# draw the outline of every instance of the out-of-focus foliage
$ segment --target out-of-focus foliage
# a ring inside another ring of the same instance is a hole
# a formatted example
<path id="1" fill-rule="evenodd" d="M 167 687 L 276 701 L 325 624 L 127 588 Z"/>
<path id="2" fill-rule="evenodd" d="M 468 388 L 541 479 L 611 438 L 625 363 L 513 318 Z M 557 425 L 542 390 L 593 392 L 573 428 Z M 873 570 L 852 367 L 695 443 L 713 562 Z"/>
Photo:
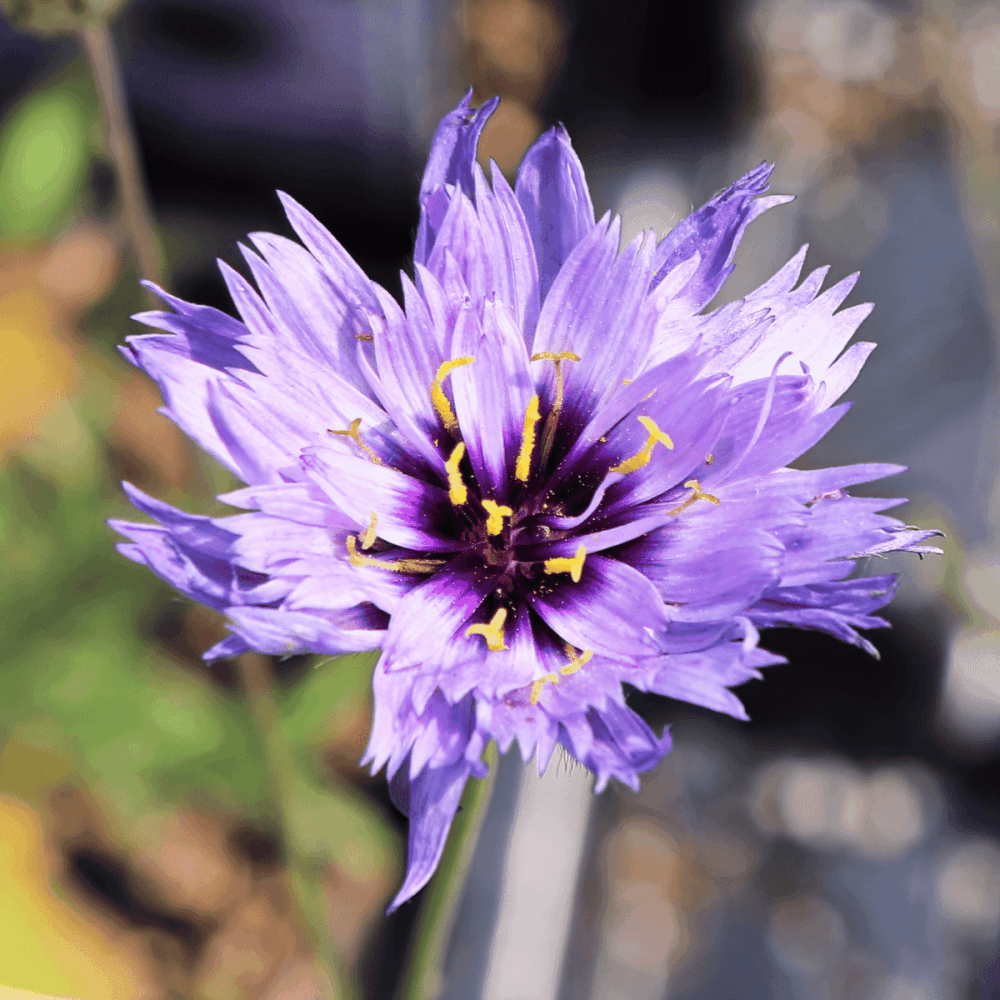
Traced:
<path id="1" fill-rule="evenodd" d="M 167 500 L 211 512 L 222 510 L 211 495 L 231 486 L 227 473 L 199 460 L 159 409 L 156 387 L 117 356 L 112 347 L 135 330 L 127 315 L 144 307 L 136 276 L 126 265 L 119 220 L 102 217 L 87 184 L 97 146 L 94 93 L 76 63 L 26 96 L 0 125 L 0 607 L 0 835 L 5 859 L 0 879 L 0 984 L 83 997 L 262 996 L 322 983 L 292 899 L 331 936 L 342 974 L 353 964 L 400 868 L 400 844 L 378 807 L 359 789 L 357 763 L 368 729 L 371 656 L 312 663 L 292 681 L 274 681 L 279 737 L 286 741 L 293 767 L 278 788 L 266 747 L 233 671 L 209 672 L 199 654 L 225 633 L 220 619 L 192 609 L 149 573 L 117 554 L 107 518 L 132 515 L 117 482 L 125 476 Z M 305 859 L 309 885 L 297 886 L 283 867 L 292 858 Z"/>
<path id="2" fill-rule="evenodd" d="M 44 35 L 78 30 L 99 20 L 104 20 L 114 15 L 118 9 L 124 5 L 125 0 L 0 0 L 0 8 L 13 24 L 22 30 L 28 30 Z"/>
<path id="3" fill-rule="evenodd" d="M 0 133 L 0 238 L 35 238 L 43 236 L 57 226 L 80 197 L 92 151 L 93 104 L 78 80 L 70 79 L 30 94 L 16 106 L 3 123 Z"/>

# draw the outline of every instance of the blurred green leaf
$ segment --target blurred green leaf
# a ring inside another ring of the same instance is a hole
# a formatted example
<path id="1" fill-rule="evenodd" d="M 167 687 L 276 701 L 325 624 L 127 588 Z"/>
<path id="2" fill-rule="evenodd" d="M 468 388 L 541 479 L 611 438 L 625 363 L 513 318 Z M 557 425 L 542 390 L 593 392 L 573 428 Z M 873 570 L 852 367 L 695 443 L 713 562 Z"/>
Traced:
<path id="1" fill-rule="evenodd" d="M 322 747 L 354 732 L 367 711 L 375 653 L 321 660 L 294 685 L 274 690 L 274 733 L 286 748 L 276 787 L 273 763 L 266 758 L 268 735 L 258 731 L 243 693 L 224 693 L 203 674 L 180 667 L 142 626 L 176 596 L 149 572 L 119 556 L 105 519 L 110 515 L 134 516 L 111 479 L 104 431 L 111 407 L 97 398 L 72 403 L 82 430 L 69 450 L 74 462 L 59 461 L 53 445 L 40 441 L 0 470 L 0 634 L 6 662 L 0 673 L 0 734 L 15 732 L 23 743 L 27 734 L 76 768 L 115 828 L 126 836 L 144 816 L 182 803 L 281 824 L 297 896 L 320 941 L 330 942 L 317 905 L 318 881 L 327 865 L 362 883 L 378 879 L 399 865 L 399 843 L 378 809 L 361 793 L 329 776 Z M 206 504 L 181 495 L 168 497 L 184 507 Z M 113 394 L 114 384 L 102 383 L 105 397 Z"/>
<path id="2" fill-rule="evenodd" d="M 197 801 L 255 816 L 267 810 L 268 792 L 258 743 L 243 701 L 216 691 L 207 680 L 163 662 L 143 644 L 115 594 L 68 611 L 61 624 L 61 636 L 42 638 L 0 674 L 0 706 L 8 726 L 34 716 L 53 720 L 72 737 L 84 775 L 106 790 L 113 790 L 112 803 L 122 823 L 133 822 L 144 810 L 177 801 Z"/>
<path id="3" fill-rule="evenodd" d="M 308 742 L 315 744 L 322 740 L 330 740 L 349 730 L 368 700 L 373 670 L 378 657 L 377 651 L 326 658 L 318 661 L 307 674 L 288 690 L 277 692 L 277 700 L 284 737 L 293 746 Z"/>
<path id="4" fill-rule="evenodd" d="M 379 811 L 360 794 L 346 785 L 329 783 L 321 787 L 301 778 L 286 792 L 285 815 L 290 848 L 298 855 L 312 860 L 334 865 L 356 882 L 370 881 L 391 864 L 395 851 L 395 840 Z"/>
<path id="5" fill-rule="evenodd" d="M 7 119 L 0 134 L 0 237 L 34 238 L 46 234 L 66 215 L 79 195 L 86 176 L 90 153 L 88 138 L 87 108 L 71 87 L 56 86 L 34 92 L 25 98 Z"/>

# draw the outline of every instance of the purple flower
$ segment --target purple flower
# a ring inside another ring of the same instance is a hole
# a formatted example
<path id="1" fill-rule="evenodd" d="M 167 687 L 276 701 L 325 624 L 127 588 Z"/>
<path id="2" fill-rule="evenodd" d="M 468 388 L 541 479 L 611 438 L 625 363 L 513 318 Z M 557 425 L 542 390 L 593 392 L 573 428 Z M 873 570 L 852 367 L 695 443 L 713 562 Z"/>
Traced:
<path id="1" fill-rule="evenodd" d="M 623 684 L 747 718 L 731 689 L 782 659 L 758 648 L 758 628 L 785 625 L 822 630 L 874 652 L 856 630 L 886 625 L 872 614 L 890 600 L 895 582 L 891 576 L 851 578 L 855 557 L 896 550 L 938 551 L 920 544 L 931 535 L 878 513 L 904 501 L 851 498 L 845 488 L 901 470 L 873 464 L 804 472 L 787 467 L 841 418 L 848 404 L 834 406 L 874 346 L 860 342 L 841 353 L 870 306 L 836 311 L 855 283 L 851 277 L 820 294 L 825 268 L 798 282 L 805 250 L 747 298 L 704 313 L 727 277 L 742 232 L 758 214 L 789 199 L 764 195 L 771 167 L 759 166 L 657 241 L 644 234 L 619 252 L 619 220 L 595 217 L 580 164 L 562 128 L 545 133 L 527 153 L 513 190 L 496 169 L 489 183 L 475 160 L 478 137 L 497 101 L 472 110 L 468 96 L 437 128 L 423 182 L 413 275 L 402 277 L 404 308 L 363 274 L 332 235 L 290 197 L 281 198 L 303 245 L 262 233 L 250 237 L 260 254 L 243 250 L 260 292 L 224 264 L 219 264 L 243 321 L 155 290 L 175 310 L 136 317 L 162 332 L 129 338 L 128 357 L 157 380 L 175 423 L 249 485 L 220 499 L 247 512 L 219 519 L 186 514 L 126 486 L 132 501 L 157 524 L 114 523 L 129 540 L 119 548 L 191 597 L 227 614 L 233 634 L 204 655 L 211 660 L 253 649 L 277 655 L 382 650 L 374 678 L 375 718 L 365 762 L 387 771 L 395 799 L 410 815 L 409 865 L 396 907 L 430 879 L 468 776 L 483 777 L 482 753 L 491 739 L 546 767 L 557 743 L 596 774 L 598 791 L 613 776 L 631 787 L 671 749 L 669 733 L 658 736 L 624 703 Z"/>

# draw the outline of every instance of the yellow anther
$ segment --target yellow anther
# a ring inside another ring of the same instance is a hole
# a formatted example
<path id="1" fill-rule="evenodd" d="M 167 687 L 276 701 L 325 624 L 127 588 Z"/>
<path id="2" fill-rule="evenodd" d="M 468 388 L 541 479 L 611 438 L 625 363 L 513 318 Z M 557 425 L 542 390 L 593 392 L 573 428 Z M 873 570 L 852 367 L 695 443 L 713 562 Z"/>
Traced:
<path id="1" fill-rule="evenodd" d="M 553 361 L 556 369 L 556 396 L 553 406 L 546 419 L 542 436 L 541 463 L 543 467 L 547 464 L 551 451 L 564 397 L 564 386 L 561 365 L 562 361 L 580 361 L 581 357 L 572 352 L 545 352 L 537 353 L 531 356 L 530 361 L 546 360 Z"/>
<path id="2" fill-rule="evenodd" d="M 638 453 L 631 458 L 624 461 L 617 466 L 610 468 L 610 472 L 625 474 L 633 472 L 649 463 L 655 444 L 660 443 L 669 449 L 673 449 L 673 443 L 669 436 L 660 430 L 653 419 L 641 415 L 638 419 L 649 433 L 649 437 Z"/>
<path id="3" fill-rule="evenodd" d="M 573 582 L 576 583 L 580 581 L 586 556 L 585 546 L 581 544 L 572 558 L 562 557 L 551 558 L 545 561 L 543 570 L 546 574 L 569 573 Z"/>
<path id="4" fill-rule="evenodd" d="M 533 682 L 530 697 L 530 702 L 533 706 L 538 703 L 546 683 L 558 684 L 559 680 L 559 675 L 554 673 L 549 673 Z"/>
<path id="5" fill-rule="evenodd" d="M 592 649 L 586 649 L 583 653 L 578 655 L 573 647 L 568 644 L 565 647 L 566 654 L 570 657 L 570 663 L 560 669 L 561 674 L 566 675 L 570 675 L 575 673 L 581 669 L 592 657 L 593 653 Z"/>
<path id="6" fill-rule="evenodd" d="M 523 428 L 522 440 L 515 468 L 515 478 L 522 482 L 527 482 L 530 472 L 532 453 L 534 448 L 536 433 L 536 424 L 540 418 L 539 409 L 539 398 L 536 393 L 529 402 L 526 412 Z"/>
<path id="7" fill-rule="evenodd" d="M 705 500 L 710 502 L 715 505 L 721 505 L 721 501 L 715 496 L 702 492 L 700 485 L 698 480 L 693 479 L 685 482 L 684 486 L 694 491 L 692 495 L 685 500 L 680 506 L 667 512 L 668 515 L 675 516 L 685 510 L 698 500 Z"/>
<path id="8" fill-rule="evenodd" d="M 434 406 L 441 418 L 445 428 L 450 431 L 455 431 L 458 427 L 458 422 L 450 403 L 443 391 L 442 384 L 445 377 L 454 369 L 471 364 L 475 361 L 475 357 L 461 357 L 441 363 L 431 386 L 431 398 Z"/>
<path id="9" fill-rule="evenodd" d="M 559 671 L 563 675 L 570 675 L 575 673 L 591 660 L 593 653 L 592 649 L 587 649 L 581 654 L 577 654 L 576 650 L 567 643 L 564 648 L 571 661 Z M 545 685 L 549 683 L 558 684 L 561 676 L 553 672 L 547 674 L 533 682 L 529 701 L 533 705 L 537 704 L 543 692 Z"/>
<path id="10" fill-rule="evenodd" d="M 498 505 L 495 501 L 488 499 L 483 499 L 482 504 L 488 515 L 488 519 L 486 525 L 487 534 L 492 535 L 497 535 L 501 533 L 503 529 L 503 517 L 512 517 L 513 511 L 510 507 L 503 505 Z"/>
<path id="11" fill-rule="evenodd" d="M 373 335 L 364 333 L 356 333 L 353 338 L 358 341 L 369 342 L 375 341 Z"/>
<path id="12" fill-rule="evenodd" d="M 459 465 L 465 452 L 465 442 L 459 442 L 452 451 L 451 455 L 445 464 L 445 468 L 448 476 L 449 492 L 449 498 L 453 505 L 458 506 L 465 504 L 468 496 L 468 491 L 461 477 Z"/>
<path id="13" fill-rule="evenodd" d="M 572 352 L 553 352 L 543 351 L 532 355 L 529 361 L 548 360 L 558 362 L 565 360 L 578 361 L 582 360 L 579 356 Z"/>
<path id="14" fill-rule="evenodd" d="M 625 386 L 632 384 L 633 380 L 627 378 L 622 380 L 622 385 Z"/>
<path id="15" fill-rule="evenodd" d="M 328 429 L 328 433 L 337 436 L 345 436 L 356 442 L 375 465 L 382 465 L 381 459 L 361 438 L 359 432 L 359 428 L 362 422 L 360 417 L 352 420 L 350 428 L 346 430 L 332 430 Z"/>
<path id="16" fill-rule="evenodd" d="M 362 539 L 362 550 L 370 549 L 376 540 L 377 513 L 373 511 L 371 517 L 370 525 L 367 529 Z"/>
<path id="17" fill-rule="evenodd" d="M 445 560 L 431 559 L 418 559 L 384 560 L 369 556 L 363 555 L 357 551 L 357 536 L 352 535 L 347 537 L 346 543 L 350 564 L 356 567 L 370 567 L 383 569 L 394 572 L 409 573 L 432 573 L 441 566 L 445 564 Z"/>
<path id="18" fill-rule="evenodd" d="M 504 626 L 508 613 L 506 608 L 499 608 L 488 624 L 476 624 L 468 627 L 465 633 L 465 638 L 474 635 L 482 635 L 486 640 L 488 651 L 501 651 L 509 648 L 504 642 Z"/>

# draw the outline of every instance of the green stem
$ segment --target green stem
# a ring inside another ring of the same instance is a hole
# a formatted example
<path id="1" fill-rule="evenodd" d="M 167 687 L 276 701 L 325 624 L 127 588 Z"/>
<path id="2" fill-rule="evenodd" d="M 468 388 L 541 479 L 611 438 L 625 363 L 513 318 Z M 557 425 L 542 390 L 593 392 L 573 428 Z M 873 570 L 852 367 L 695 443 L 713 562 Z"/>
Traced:
<path id="1" fill-rule="evenodd" d="M 297 780 L 297 771 L 293 754 L 282 733 L 266 658 L 258 654 L 245 654 L 236 660 L 242 687 L 259 736 L 272 798 L 287 848 L 289 880 L 293 898 L 317 959 L 330 981 L 335 1000 L 356 1000 L 358 992 L 352 976 L 343 968 L 333 946 L 320 884 L 321 866 L 315 861 L 299 853 L 295 848 L 289 824 L 289 795 Z"/>
<path id="2" fill-rule="evenodd" d="M 443 986 L 443 965 L 469 870 L 494 787 L 498 758 L 497 746 L 492 741 L 483 756 L 489 767 L 489 774 L 482 780 L 471 780 L 467 785 L 461 801 L 460 810 L 452 824 L 445 849 L 437 869 L 429 884 L 412 946 L 409 966 L 401 993 L 402 1000 L 436 1000 Z"/>
<path id="3" fill-rule="evenodd" d="M 107 151 L 116 172 L 121 204 L 122 221 L 141 276 L 163 286 L 165 282 L 164 254 L 146 192 L 137 148 L 129 116 L 119 63 L 107 22 L 103 19 L 96 19 L 78 30 L 91 71 L 101 106 Z"/>

